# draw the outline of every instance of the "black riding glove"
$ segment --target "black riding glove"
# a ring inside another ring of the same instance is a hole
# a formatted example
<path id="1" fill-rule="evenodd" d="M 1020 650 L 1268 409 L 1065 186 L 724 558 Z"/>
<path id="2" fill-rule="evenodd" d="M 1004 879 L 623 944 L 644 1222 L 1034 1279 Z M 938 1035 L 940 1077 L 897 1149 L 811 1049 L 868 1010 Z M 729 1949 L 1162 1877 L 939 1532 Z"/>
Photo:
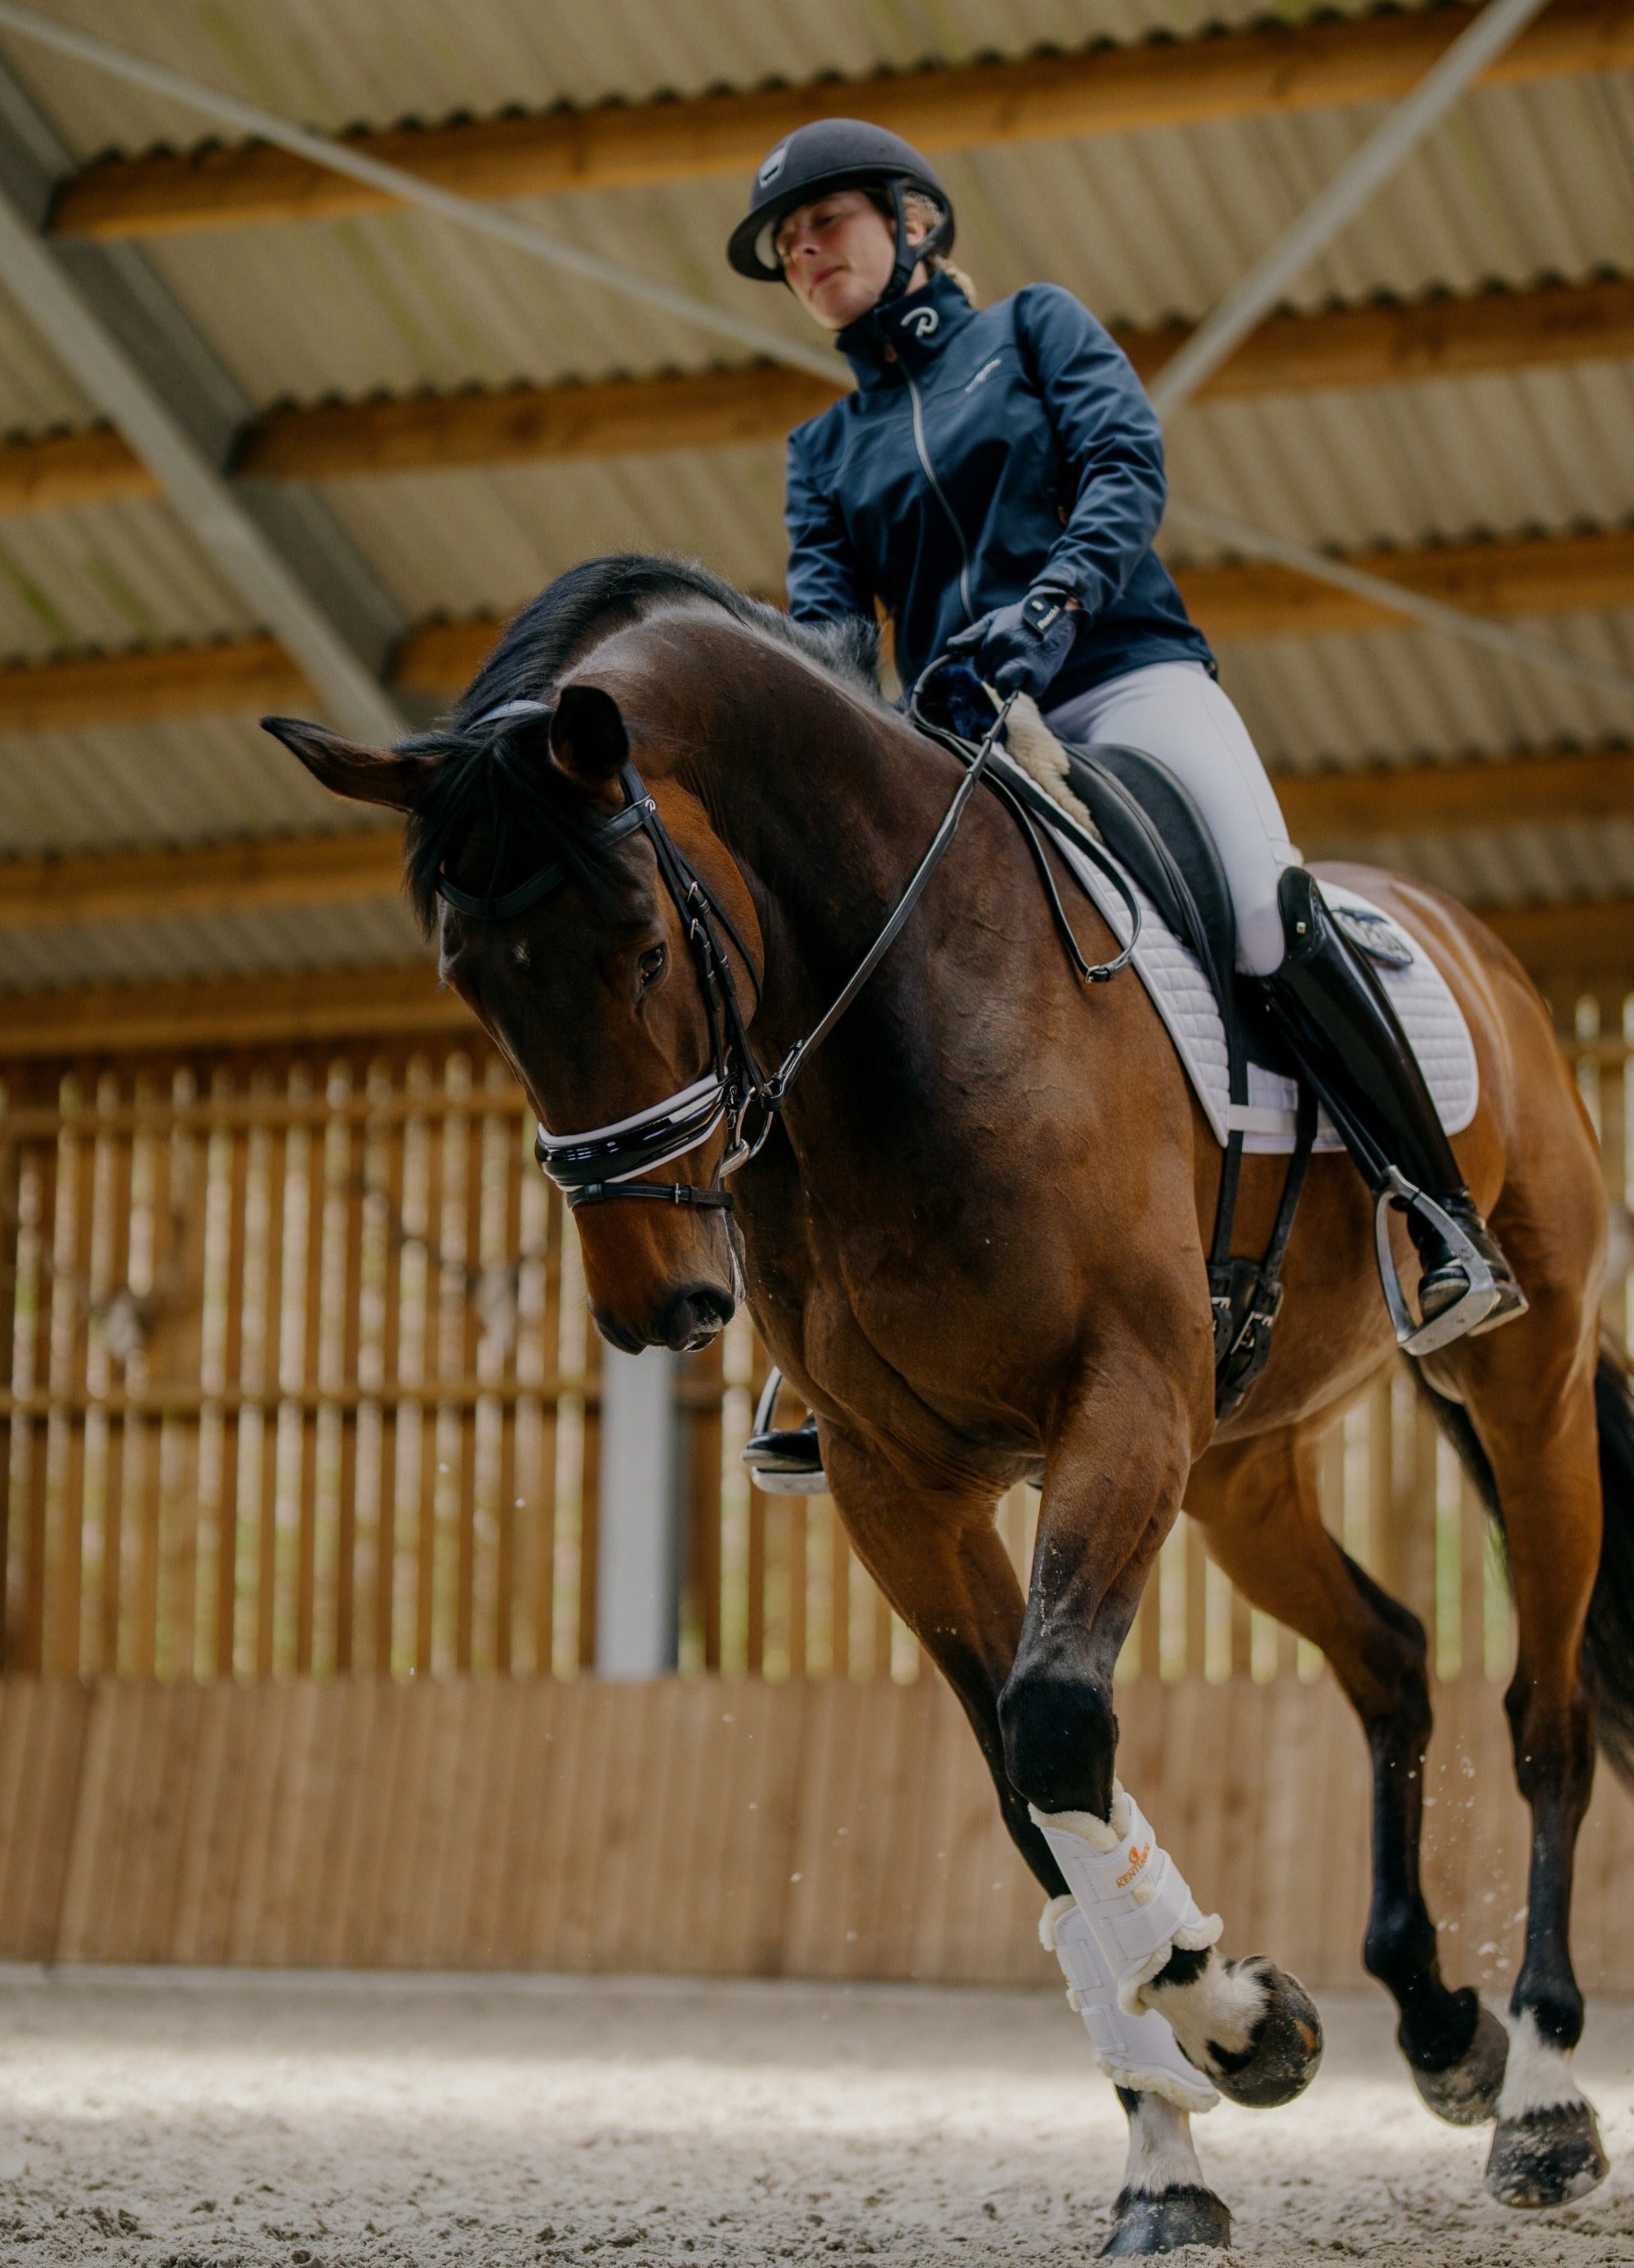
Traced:
<path id="1" fill-rule="evenodd" d="M 950 639 L 946 652 L 970 661 L 981 677 L 1003 695 L 1021 691 L 1040 701 L 1065 661 L 1077 633 L 1078 615 L 1067 592 L 1041 584 L 1019 602 L 995 610 Z"/>

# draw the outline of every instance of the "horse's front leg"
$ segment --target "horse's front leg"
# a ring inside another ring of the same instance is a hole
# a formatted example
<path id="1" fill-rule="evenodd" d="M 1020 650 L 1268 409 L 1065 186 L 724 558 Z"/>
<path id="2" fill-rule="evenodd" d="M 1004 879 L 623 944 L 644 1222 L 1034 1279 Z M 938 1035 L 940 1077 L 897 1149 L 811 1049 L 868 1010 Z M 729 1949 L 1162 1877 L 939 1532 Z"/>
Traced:
<path id="1" fill-rule="evenodd" d="M 1046 1896 L 1042 1933 L 1071 1974 L 1084 1977 L 1097 1960 L 1056 1857 L 1006 1768 L 998 1697 L 1012 1673 L 1023 1621 L 1024 1599 L 1006 1551 L 993 1526 L 991 1491 L 947 1491 L 906 1480 L 887 1459 L 826 1423 L 821 1428 L 824 1463 L 838 1508 L 863 1563 L 919 1638 L 962 1703 L 989 1764 L 1007 1828 Z M 1223 2202 L 1208 2189 L 1191 2144 L 1188 2110 L 1147 2089 L 1120 2085 L 1117 2090 L 1130 2123 L 1129 2156 L 1108 2255 L 1157 2254 L 1187 2242 L 1229 2244 L 1230 2216 Z M 1131 2019 L 1116 2010 L 1109 1991 L 1113 2032 L 1130 2050 L 1173 2063 L 1177 2074 L 1187 2072 L 1167 2025 L 1147 2014 Z M 1075 1982 L 1071 1991 L 1104 2063 L 1102 2014 Z M 1211 2099 L 1206 2084 L 1193 2072 L 1187 2075 L 1199 2102 Z"/>
<path id="2" fill-rule="evenodd" d="M 1168 2086 L 1159 2072 L 1146 2081 L 1180 2108 L 1195 2108 L 1203 2081 L 1242 2103 L 1262 2106 L 1289 2101 L 1313 2076 L 1321 2055 L 1321 2024 L 1304 1989 L 1267 1962 L 1227 1962 L 1213 1949 L 1220 1923 L 1203 1915 L 1132 1799 L 1115 1780 L 1113 1669 L 1158 1550 L 1175 1516 L 1191 1460 L 1189 1415 L 1164 1366 L 1152 1358 L 1126 1354 L 1116 1366 L 1099 1366 L 1051 1446 L 1030 1602 L 1015 1665 L 999 1703 L 1007 1768 L 1061 1865 L 1123 2016 L 1161 2015 L 1194 2068 Z"/>

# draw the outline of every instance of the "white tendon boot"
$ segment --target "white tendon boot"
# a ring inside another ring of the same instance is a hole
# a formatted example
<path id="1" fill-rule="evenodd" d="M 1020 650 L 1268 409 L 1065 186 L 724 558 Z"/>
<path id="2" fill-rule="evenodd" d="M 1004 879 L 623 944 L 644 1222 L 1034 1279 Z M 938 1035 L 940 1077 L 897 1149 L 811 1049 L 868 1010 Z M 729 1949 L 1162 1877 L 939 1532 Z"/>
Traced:
<path id="1" fill-rule="evenodd" d="M 1071 1896 L 1049 1901 L 1040 1919 L 1040 1939 L 1046 1949 L 1054 1951 L 1068 1981 L 1067 2002 L 1082 2017 L 1100 2067 L 1117 2086 L 1158 2096 L 1177 2110 L 1189 2112 L 1211 2110 L 1219 2099 L 1211 2083 L 1184 2056 L 1166 2018 L 1152 2011 L 1130 2014 L 1120 2003 L 1113 1968 L 1101 1952 L 1088 1921 Z"/>
<path id="2" fill-rule="evenodd" d="M 1201 1951 L 1215 1944 L 1223 1928 L 1219 1917 L 1202 1915 L 1180 1871 L 1161 1847 L 1134 1800 L 1115 1781 L 1109 1820 L 1103 1821 L 1088 1813 L 1030 1811 L 1065 1876 L 1106 1983 L 1098 1984 L 1126 2025 L 1158 2023 L 1184 2086 L 1203 2090 L 1210 2105 L 1215 2098 L 1208 2081 L 1182 2056 L 1167 2021 L 1142 2008 L 1141 1989 L 1163 1970 L 1174 1948 Z M 1168 2094 L 1168 2099 L 1188 2110 L 1199 2107 L 1194 2095 Z M 1059 1920 L 1053 1930 L 1059 1958 L 1063 1933 Z M 1160 2056 L 1157 2069 L 1169 2067 Z M 1076 1945 L 1078 1933 L 1066 1933 Z"/>

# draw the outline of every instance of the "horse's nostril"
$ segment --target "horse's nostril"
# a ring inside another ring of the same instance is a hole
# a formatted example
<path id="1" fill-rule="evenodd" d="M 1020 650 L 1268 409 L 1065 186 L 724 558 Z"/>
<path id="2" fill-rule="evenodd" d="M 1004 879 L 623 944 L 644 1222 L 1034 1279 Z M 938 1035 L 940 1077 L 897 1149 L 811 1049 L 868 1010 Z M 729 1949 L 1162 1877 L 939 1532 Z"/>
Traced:
<path id="1" fill-rule="evenodd" d="M 655 1336 L 659 1344 L 681 1351 L 699 1348 L 711 1340 L 732 1317 L 735 1303 L 728 1292 L 714 1285 L 696 1284 L 681 1287 L 665 1306 Z"/>

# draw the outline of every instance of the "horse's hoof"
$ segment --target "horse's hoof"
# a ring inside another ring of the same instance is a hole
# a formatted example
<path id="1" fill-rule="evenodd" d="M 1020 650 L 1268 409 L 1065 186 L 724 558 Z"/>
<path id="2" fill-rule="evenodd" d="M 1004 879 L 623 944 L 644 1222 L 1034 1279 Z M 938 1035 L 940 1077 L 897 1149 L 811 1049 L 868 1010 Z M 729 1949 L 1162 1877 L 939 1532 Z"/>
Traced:
<path id="1" fill-rule="evenodd" d="M 1410 2062 L 1411 2077 L 1424 2102 L 1435 2115 L 1454 2125 L 1470 2126 L 1483 2124 L 1494 2117 L 1505 2075 L 1509 2043 L 1507 2031 L 1499 2019 L 1483 2005 L 1480 2007 L 1474 2038 L 1460 2059 L 1439 2071 L 1427 2071 Z"/>
<path id="2" fill-rule="evenodd" d="M 1265 1961 L 1260 1970 L 1268 1997 L 1248 2049 L 1232 2054 L 1211 2043 L 1206 2066 L 1210 2079 L 1223 2095 L 1243 2107 L 1276 2108 L 1294 2099 L 1311 2082 L 1320 2065 L 1324 2047 L 1321 2019 L 1313 2000 L 1297 1978 Z"/>
<path id="3" fill-rule="evenodd" d="M 1609 2168 L 1594 2110 L 1587 2102 L 1579 2099 L 1500 2120 L 1495 2130 L 1485 2175 L 1485 2188 L 1497 2201 L 1514 2208 L 1536 2209 L 1558 2206 L 1587 2194 L 1603 2180 Z"/>
<path id="4" fill-rule="evenodd" d="M 1174 2188 L 1159 2193 L 1122 2191 L 1116 2200 L 1115 2226 L 1099 2257 L 1152 2256 L 1170 2252 L 1189 2245 L 1230 2249 L 1232 2216 L 1222 2200 L 1203 2187 L 1193 2185 Z"/>

